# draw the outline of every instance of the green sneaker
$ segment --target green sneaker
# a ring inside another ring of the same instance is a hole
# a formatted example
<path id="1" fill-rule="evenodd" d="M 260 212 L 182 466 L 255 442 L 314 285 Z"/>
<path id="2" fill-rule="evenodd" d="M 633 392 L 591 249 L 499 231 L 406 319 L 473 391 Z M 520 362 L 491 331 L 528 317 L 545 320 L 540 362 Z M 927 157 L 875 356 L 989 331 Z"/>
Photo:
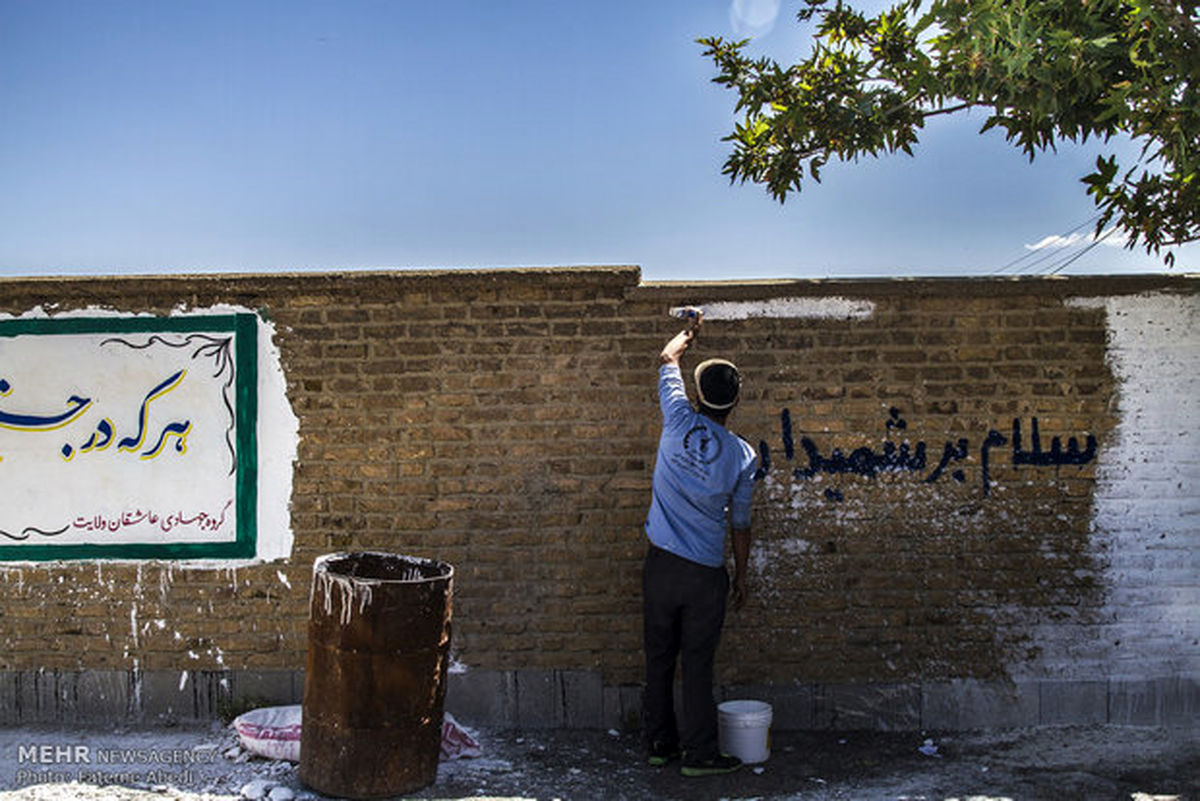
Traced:
<path id="1" fill-rule="evenodd" d="M 662 767 L 681 756 L 678 746 L 665 746 L 660 744 L 656 744 L 651 747 L 648 762 L 651 767 Z"/>
<path id="2" fill-rule="evenodd" d="M 681 774 L 686 777 L 698 777 L 734 773 L 742 766 L 741 760 L 735 757 L 726 755 L 720 755 L 701 761 L 692 761 L 686 759 L 681 767 Z"/>

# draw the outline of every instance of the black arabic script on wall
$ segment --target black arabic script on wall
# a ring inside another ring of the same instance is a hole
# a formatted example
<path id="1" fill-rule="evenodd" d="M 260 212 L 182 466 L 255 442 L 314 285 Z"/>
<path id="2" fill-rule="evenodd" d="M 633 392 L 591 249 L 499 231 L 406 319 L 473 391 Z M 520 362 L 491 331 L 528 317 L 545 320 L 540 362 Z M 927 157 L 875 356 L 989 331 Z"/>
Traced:
<path id="1" fill-rule="evenodd" d="M 962 463 L 968 461 L 972 453 L 970 439 L 964 438 L 945 442 L 936 465 L 928 471 L 927 445 L 923 440 L 913 444 L 906 440 L 898 444 L 886 439 L 878 449 L 862 446 L 847 453 L 841 448 L 833 447 L 826 456 L 812 438 L 802 435 L 798 444 L 808 464 L 793 467 L 792 474 L 796 480 L 806 480 L 822 474 L 833 475 L 851 474 L 873 479 L 881 473 L 904 472 L 922 474 L 924 483 L 938 482 L 945 474 L 958 483 L 967 481 Z M 989 495 L 993 483 L 990 476 L 992 450 L 1010 445 L 1012 466 L 1081 466 L 1095 460 L 1098 439 L 1087 433 L 1082 449 L 1076 436 L 1068 438 L 1065 448 L 1060 437 L 1052 437 L 1048 450 L 1042 446 L 1038 417 L 1031 417 L 1029 448 L 1025 449 L 1021 419 L 1013 418 L 1010 437 L 990 428 L 983 437 L 979 449 L 980 477 L 983 495 Z M 790 409 L 784 408 L 779 415 L 784 458 L 789 463 L 796 461 L 797 451 Z M 772 468 L 771 449 L 765 441 L 759 441 L 760 462 L 757 478 L 764 478 Z M 899 409 L 892 407 L 886 422 L 887 431 L 904 431 L 908 427 Z M 831 500 L 843 500 L 841 490 L 827 490 L 824 495 Z"/>

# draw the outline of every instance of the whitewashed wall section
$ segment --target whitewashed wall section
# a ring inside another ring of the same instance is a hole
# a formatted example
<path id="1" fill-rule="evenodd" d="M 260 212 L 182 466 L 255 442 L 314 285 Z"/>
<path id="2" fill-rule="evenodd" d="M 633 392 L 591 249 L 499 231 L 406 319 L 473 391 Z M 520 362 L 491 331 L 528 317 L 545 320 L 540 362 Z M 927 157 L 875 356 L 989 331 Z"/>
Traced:
<path id="1" fill-rule="evenodd" d="M 1157 293 L 1067 299 L 1067 307 L 1105 310 L 1106 357 L 1115 380 L 1117 426 L 1102 442 L 1096 457 L 1097 481 L 1091 514 L 1092 551 L 1101 567 L 1104 605 L 1092 622 L 1069 625 L 1057 622 L 1042 625 L 1022 623 L 1019 609 L 1005 625 L 1020 627 L 1040 657 L 1006 666 L 1014 678 L 1115 679 L 1161 675 L 1200 676 L 1200 296 Z M 789 298 L 760 302 L 722 302 L 702 305 L 707 321 L 781 317 L 825 319 L 868 319 L 875 311 L 870 301 L 844 298 Z M 795 492 L 796 485 L 782 485 L 767 476 L 759 497 L 802 517 L 819 496 Z M 769 576 L 772 557 L 767 548 L 792 555 L 810 550 L 813 544 L 797 537 L 779 542 L 755 541 L 751 557 L 756 574 Z"/>
<path id="2" fill-rule="evenodd" d="M 0 561 L 38 561 L 62 559 L 158 559 L 235 562 L 286 558 L 292 549 L 288 510 L 298 424 L 286 398 L 285 385 L 271 325 L 245 309 L 215 309 L 165 317 L 131 316 L 92 312 L 53 316 L 38 312 L 0 322 Z"/>
<path id="3" fill-rule="evenodd" d="M 808 297 L 788 297 L 753 301 L 717 301 L 698 305 L 703 312 L 705 321 L 781 318 L 788 319 L 868 319 L 875 313 L 876 304 L 870 300 L 839 297 L 812 298 Z M 687 307 L 672 307 L 670 314 L 677 317 L 683 316 Z"/>
<path id="4" fill-rule="evenodd" d="M 1117 383 L 1117 427 L 1100 452 L 1092 521 L 1094 544 L 1105 565 L 1104 635 L 1096 639 L 1099 668 L 1110 677 L 1153 675 L 1149 663 L 1165 675 L 1200 675 L 1200 296 L 1158 293 L 1070 300 L 1070 305 L 1106 310 L 1107 358 Z"/>

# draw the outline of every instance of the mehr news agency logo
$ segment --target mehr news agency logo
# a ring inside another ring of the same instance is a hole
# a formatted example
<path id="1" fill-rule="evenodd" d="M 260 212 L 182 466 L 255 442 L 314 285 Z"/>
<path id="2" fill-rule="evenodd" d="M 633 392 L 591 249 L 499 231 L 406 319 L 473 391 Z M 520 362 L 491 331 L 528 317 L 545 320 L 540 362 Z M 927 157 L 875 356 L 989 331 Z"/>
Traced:
<path id="1" fill-rule="evenodd" d="M 103 748 L 77 743 L 73 744 L 33 744 L 17 746 L 17 769 L 15 779 L 17 785 L 78 782 L 99 785 L 140 783 L 155 784 L 187 783 L 197 778 L 188 766 L 215 762 L 216 750 L 205 749 Z"/>

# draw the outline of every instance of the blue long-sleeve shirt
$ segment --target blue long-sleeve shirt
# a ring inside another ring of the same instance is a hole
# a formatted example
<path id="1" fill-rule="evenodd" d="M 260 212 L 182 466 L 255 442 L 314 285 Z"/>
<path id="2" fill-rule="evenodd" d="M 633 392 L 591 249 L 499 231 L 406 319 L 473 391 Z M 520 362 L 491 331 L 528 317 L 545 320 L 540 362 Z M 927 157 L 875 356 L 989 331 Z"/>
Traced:
<path id="1" fill-rule="evenodd" d="M 749 444 L 723 426 L 694 410 L 688 400 L 679 365 L 666 363 L 659 370 L 659 393 L 663 422 L 653 478 L 651 505 L 644 528 L 652 544 L 686 559 L 714 568 L 724 565 L 724 542 L 728 525 L 736 530 L 750 528 L 756 454 Z"/>

